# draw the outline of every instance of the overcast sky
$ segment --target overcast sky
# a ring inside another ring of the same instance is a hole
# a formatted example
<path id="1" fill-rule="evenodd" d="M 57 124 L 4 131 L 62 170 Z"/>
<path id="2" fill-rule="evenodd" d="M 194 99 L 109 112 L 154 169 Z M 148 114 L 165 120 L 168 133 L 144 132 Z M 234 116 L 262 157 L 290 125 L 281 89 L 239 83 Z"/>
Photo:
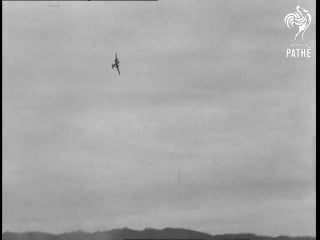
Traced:
<path id="1" fill-rule="evenodd" d="M 161 0 L 157 2 L 64 2 L 56 5 L 45 2 L 3 2 L 3 223 L 3 230 L 18 231 L 40 230 L 56 233 L 77 230 L 92 231 L 123 227 L 138 229 L 172 227 L 190 228 L 214 234 L 223 233 L 250 232 L 261 234 L 315 235 L 315 56 L 308 59 L 286 59 L 285 50 L 293 42 L 296 29 L 288 29 L 283 20 L 285 15 L 294 11 L 297 3 L 308 9 L 313 17 L 313 23 L 305 34 L 305 41 L 315 54 L 315 1 L 263 1 L 259 0 L 171 1 Z M 118 51 L 121 77 L 110 67 Z"/>

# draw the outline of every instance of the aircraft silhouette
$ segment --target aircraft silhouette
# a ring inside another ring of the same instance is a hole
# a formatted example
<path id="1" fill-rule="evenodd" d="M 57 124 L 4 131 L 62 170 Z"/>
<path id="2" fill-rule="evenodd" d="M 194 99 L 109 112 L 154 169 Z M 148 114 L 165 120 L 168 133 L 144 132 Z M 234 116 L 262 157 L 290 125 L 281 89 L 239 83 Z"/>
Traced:
<path id="1" fill-rule="evenodd" d="M 112 63 L 112 68 L 113 70 L 115 66 L 116 67 L 119 74 L 120 76 L 119 63 L 120 63 L 117 57 L 117 53 L 116 52 L 115 59 L 115 60 L 113 64 Z"/>

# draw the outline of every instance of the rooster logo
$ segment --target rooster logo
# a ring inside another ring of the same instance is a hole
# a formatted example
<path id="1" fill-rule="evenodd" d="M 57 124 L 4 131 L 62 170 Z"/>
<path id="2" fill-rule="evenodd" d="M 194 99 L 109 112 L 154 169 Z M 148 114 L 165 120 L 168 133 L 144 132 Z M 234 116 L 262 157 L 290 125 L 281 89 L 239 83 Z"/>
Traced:
<path id="1" fill-rule="evenodd" d="M 305 32 L 308 28 L 310 24 L 312 19 L 310 14 L 309 11 L 298 5 L 297 7 L 296 5 L 296 11 L 292 13 L 287 14 L 285 17 L 284 21 L 286 25 L 290 28 L 294 27 L 294 25 L 298 26 L 298 31 L 296 35 L 295 36 L 295 40 L 297 39 L 300 34 L 302 41 Z"/>

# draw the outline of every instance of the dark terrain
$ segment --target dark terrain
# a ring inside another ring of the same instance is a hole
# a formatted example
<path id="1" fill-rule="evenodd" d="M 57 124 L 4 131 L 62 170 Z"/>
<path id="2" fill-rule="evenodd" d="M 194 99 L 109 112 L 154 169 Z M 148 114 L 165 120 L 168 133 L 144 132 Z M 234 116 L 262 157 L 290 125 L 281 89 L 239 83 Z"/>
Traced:
<path id="1" fill-rule="evenodd" d="M 128 229 L 127 227 L 122 229 L 116 229 L 108 231 L 100 231 L 92 233 L 81 232 L 81 231 L 66 233 L 58 234 L 54 234 L 39 232 L 28 232 L 22 233 L 4 232 L 2 235 L 2 240 L 113 240 L 136 239 L 186 239 L 209 240 L 270 240 L 315 240 L 317 237 L 300 236 L 296 237 L 282 236 L 275 237 L 265 236 L 261 236 L 253 234 L 248 233 L 240 234 L 232 234 L 212 235 L 200 232 L 184 229 L 166 228 L 161 230 L 153 229 L 148 228 L 141 231 Z"/>

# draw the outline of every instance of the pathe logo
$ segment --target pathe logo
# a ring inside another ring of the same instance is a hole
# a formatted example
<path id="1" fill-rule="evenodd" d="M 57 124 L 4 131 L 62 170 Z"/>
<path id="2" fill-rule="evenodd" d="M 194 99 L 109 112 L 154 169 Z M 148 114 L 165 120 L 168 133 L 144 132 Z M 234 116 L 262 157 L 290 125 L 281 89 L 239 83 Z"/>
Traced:
<path id="1" fill-rule="evenodd" d="M 292 42 L 288 48 L 286 50 L 286 57 L 289 58 L 311 58 L 311 46 L 307 43 L 304 40 L 304 34 L 309 27 L 311 23 L 312 19 L 311 15 L 308 10 L 298 5 L 295 12 L 287 14 L 284 19 L 284 21 L 286 25 L 289 29 L 296 28 L 297 30 L 295 37 L 295 42 Z"/>
<path id="2" fill-rule="evenodd" d="M 292 13 L 287 14 L 284 19 L 284 21 L 288 28 L 292 28 L 295 26 L 299 27 L 298 28 L 298 31 L 295 36 L 295 40 L 297 40 L 298 37 L 301 36 L 301 40 L 303 40 L 303 38 L 304 34 L 310 25 L 312 20 L 311 16 L 308 10 L 298 5 L 297 7 L 296 5 L 296 11 Z"/>

